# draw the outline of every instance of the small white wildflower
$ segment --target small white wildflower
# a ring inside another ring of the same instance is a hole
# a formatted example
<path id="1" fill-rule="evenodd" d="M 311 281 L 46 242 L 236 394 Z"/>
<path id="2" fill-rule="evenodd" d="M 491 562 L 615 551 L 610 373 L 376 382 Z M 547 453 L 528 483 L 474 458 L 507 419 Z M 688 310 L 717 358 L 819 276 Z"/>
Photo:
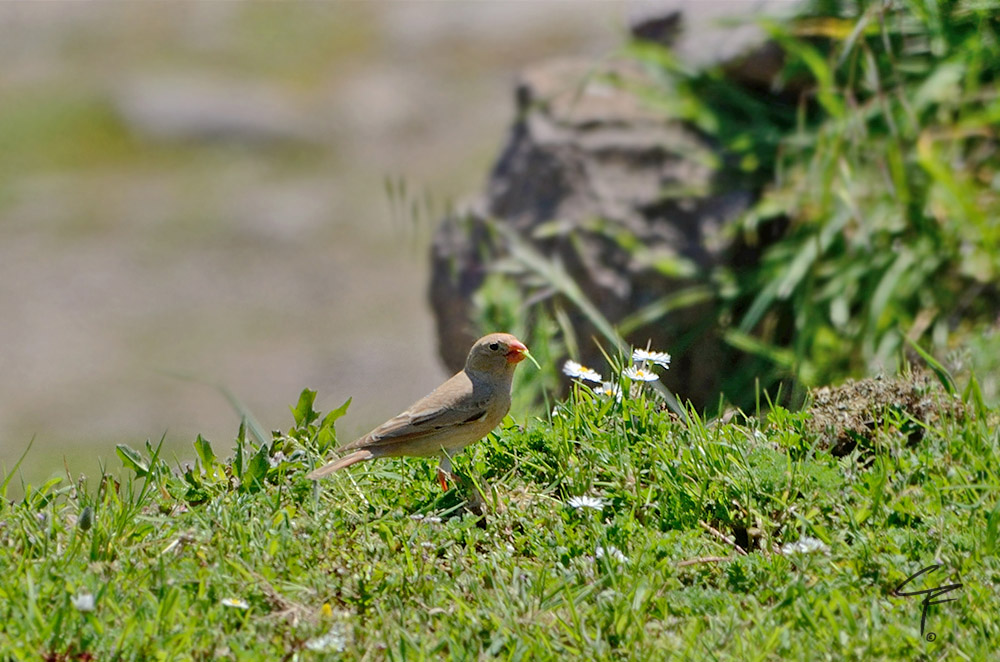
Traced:
<path id="1" fill-rule="evenodd" d="M 589 496 L 576 496 L 568 498 L 566 504 L 575 509 L 591 508 L 600 511 L 603 509 L 604 505 L 603 499 Z"/>
<path id="2" fill-rule="evenodd" d="M 336 624 L 325 634 L 306 641 L 304 645 L 306 649 L 316 652 L 343 652 L 347 646 L 347 635 L 343 624 Z"/>
<path id="3" fill-rule="evenodd" d="M 649 370 L 635 366 L 631 366 L 623 371 L 623 375 L 634 381 L 650 382 L 658 380 L 659 376 L 655 373 Z"/>
<path id="4" fill-rule="evenodd" d="M 562 372 L 570 377 L 598 383 L 602 382 L 602 378 L 599 373 L 592 369 L 582 365 L 576 361 L 568 360 L 564 363 Z"/>
<path id="5" fill-rule="evenodd" d="M 671 355 L 665 352 L 651 351 L 640 349 L 635 349 L 632 355 L 633 361 L 644 363 L 653 363 L 661 366 L 668 369 L 671 361 Z"/>
<path id="6" fill-rule="evenodd" d="M 804 536 L 795 542 L 786 543 L 782 546 L 781 550 L 783 554 L 808 554 L 817 552 L 821 552 L 825 553 L 829 551 L 829 547 L 819 539 Z"/>
<path id="7" fill-rule="evenodd" d="M 94 595 L 87 591 L 82 591 L 70 599 L 72 604 L 79 612 L 90 612 L 94 611 L 95 605 Z"/>
<path id="8" fill-rule="evenodd" d="M 604 382 L 599 386 L 598 386 L 593 389 L 596 394 L 603 396 L 614 396 L 619 402 L 622 397 L 621 389 L 618 384 L 610 382 Z"/>
<path id="9" fill-rule="evenodd" d="M 617 548 L 609 545 L 608 547 L 597 546 L 595 553 L 595 557 L 599 559 L 605 557 L 607 557 L 621 563 L 627 563 L 628 561 L 627 557 Z"/>
<path id="10" fill-rule="evenodd" d="M 249 604 L 245 601 L 241 599 L 237 598 L 228 597 L 224 598 L 220 601 L 223 606 L 244 610 L 249 609 Z"/>

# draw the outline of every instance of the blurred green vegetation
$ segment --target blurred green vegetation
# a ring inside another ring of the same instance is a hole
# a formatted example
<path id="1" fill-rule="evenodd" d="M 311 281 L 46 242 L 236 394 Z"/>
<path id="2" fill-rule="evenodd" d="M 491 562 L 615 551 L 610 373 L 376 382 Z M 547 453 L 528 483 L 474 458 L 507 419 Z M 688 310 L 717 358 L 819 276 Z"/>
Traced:
<path id="1" fill-rule="evenodd" d="M 738 243 L 760 251 L 758 259 L 695 274 L 696 286 L 673 296 L 679 306 L 713 300 L 708 332 L 721 335 L 730 351 L 722 386 L 726 400 L 741 407 L 752 407 L 756 382 L 773 393 L 783 384 L 784 402 L 800 402 L 806 388 L 867 374 L 896 372 L 906 360 L 907 339 L 944 358 L 960 353 L 980 375 L 987 399 L 998 401 L 995 330 L 1000 309 L 1000 155 L 996 129 L 1000 115 L 1000 1 L 973 2 L 908 0 L 901 2 L 819 2 L 789 21 L 760 23 L 784 54 L 783 67 L 769 90 L 735 82 L 721 66 L 693 71 L 664 47 L 646 42 L 632 43 L 627 53 L 643 65 L 655 82 L 635 91 L 666 116 L 690 123 L 721 148 L 720 187 L 730 182 L 757 192 L 758 200 L 730 231 Z M 635 313 L 645 323 L 670 319 L 670 305 Z"/>
<path id="2" fill-rule="evenodd" d="M 739 167 L 762 186 L 760 199 L 742 221 L 739 232 L 752 243 L 768 224 L 778 224 L 779 237 L 768 244 L 759 262 L 713 278 L 730 286 L 718 291 L 723 334 L 732 347 L 768 360 L 761 381 L 766 387 L 790 376 L 799 387 L 831 383 L 846 376 L 898 369 L 907 338 L 940 353 L 978 338 L 998 320 L 1000 293 L 996 286 L 1000 265 L 1000 169 L 996 129 L 1000 113 L 1000 97 L 996 85 L 1000 67 L 1000 2 L 819 3 L 827 11 L 765 26 L 786 55 L 777 90 L 738 89 L 719 71 L 687 73 L 643 45 L 635 55 L 650 66 L 666 68 L 687 102 L 684 116 L 738 157 Z M 727 394 L 747 386 L 752 375 L 733 375 Z"/>

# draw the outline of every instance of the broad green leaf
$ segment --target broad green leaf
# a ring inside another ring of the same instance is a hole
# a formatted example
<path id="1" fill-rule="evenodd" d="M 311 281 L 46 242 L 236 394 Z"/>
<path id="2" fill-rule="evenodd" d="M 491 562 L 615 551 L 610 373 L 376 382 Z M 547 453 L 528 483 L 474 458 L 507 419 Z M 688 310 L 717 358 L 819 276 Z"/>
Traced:
<path id="1" fill-rule="evenodd" d="M 124 466 L 131 469 L 139 476 L 144 476 L 148 474 L 149 470 L 149 465 L 143 458 L 139 452 L 124 444 L 117 444 L 116 451 Z"/>
<path id="2" fill-rule="evenodd" d="M 311 424 L 318 416 L 318 413 L 313 410 L 313 406 L 316 396 L 316 392 L 307 388 L 302 391 L 295 407 L 291 408 L 293 415 L 296 427 L 300 427 Z"/>
<path id="3" fill-rule="evenodd" d="M 216 457 L 212 449 L 209 441 L 199 434 L 194 442 L 194 446 L 203 466 L 206 470 L 210 470 L 216 461 Z"/>
<path id="4" fill-rule="evenodd" d="M 324 418 L 321 425 L 321 429 L 333 425 L 335 421 L 345 415 L 352 401 L 352 398 L 348 398 L 340 407 L 329 412 Z"/>
<path id="5" fill-rule="evenodd" d="M 244 489 L 248 489 L 258 484 L 262 484 L 270 465 L 269 464 L 268 450 L 266 446 L 261 446 L 250 460 L 248 464 L 245 472 L 241 479 L 241 485 Z"/>

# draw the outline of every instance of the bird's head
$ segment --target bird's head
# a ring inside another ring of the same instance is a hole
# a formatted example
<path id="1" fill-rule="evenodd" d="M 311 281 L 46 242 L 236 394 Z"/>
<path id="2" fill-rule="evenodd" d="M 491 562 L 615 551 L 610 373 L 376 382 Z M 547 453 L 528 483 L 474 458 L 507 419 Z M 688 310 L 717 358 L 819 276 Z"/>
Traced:
<path id="1" fill-rule="evenodd" d="M 466 363 L 466 370 L 481 372 L 504 372 L 508 369 L 512 370 L 515 365 L 529 356 L 527 347 L 514 336 L 506 333 L 494 333 L 481 338 L 474 344 L 469 353 Z"/>

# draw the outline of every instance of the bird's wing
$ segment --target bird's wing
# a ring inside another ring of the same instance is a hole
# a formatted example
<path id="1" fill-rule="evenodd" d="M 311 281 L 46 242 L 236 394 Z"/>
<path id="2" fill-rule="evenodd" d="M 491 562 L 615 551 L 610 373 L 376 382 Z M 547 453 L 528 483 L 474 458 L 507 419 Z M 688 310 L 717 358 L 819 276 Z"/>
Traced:
<path id="1" fill-rule="evenodd" d="M 341 448 L 342 451 L 364 448 L 383 447 L 444 433 L 459 426 L 476 422 L 485 418 L 489 411 L 490 397 L 475 394 L 470 379 L 463 373 L 459 373 L 427 396 L 412 405 L 405 411 L 382 424 L 361 438 Z"/>

